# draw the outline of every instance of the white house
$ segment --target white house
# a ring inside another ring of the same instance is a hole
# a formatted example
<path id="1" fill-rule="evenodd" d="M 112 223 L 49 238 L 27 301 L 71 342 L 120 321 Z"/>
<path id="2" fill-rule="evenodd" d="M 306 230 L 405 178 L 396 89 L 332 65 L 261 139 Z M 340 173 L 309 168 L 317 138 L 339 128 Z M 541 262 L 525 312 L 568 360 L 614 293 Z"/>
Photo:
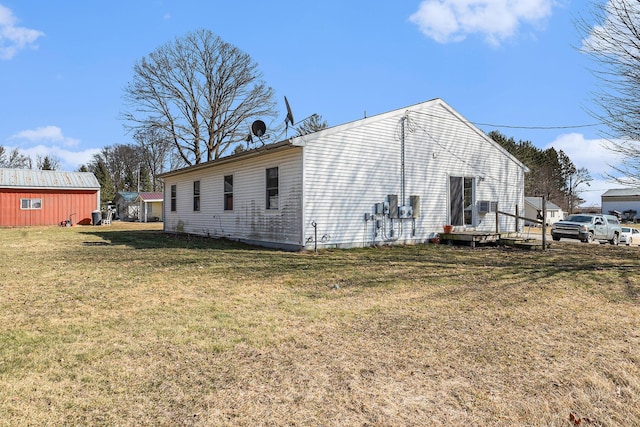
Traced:
<path id="1" fill-rule="evenodd" d="M 622 219 L 636 222 L 640 216 L 640 188 L 623 188 L 621 189 L 611 189 L 602 194 L 601 199 L 602 213 L 605 214 L 616 211 L 622 214 Z"/>
<path id="2" fill-rule="evenodd" d="M 164 228 L 166 232 L 229 238 L 254 244 L 294 250 L 328 247 L 350 247 L 399 243 L 422 243 L 442 231 L 444 225 L 453 225 L 455 230 L 496 231 L 496 209 L 515 213 L 516 205 L 523 211 L 525 166 L 439 98 L 430 101 L 296 137 L 220 159 L 169 172 L 162 175 L 165 185 Z M 515 218 L 500 216 L 500 230 L 515 230 Z"/>
<path id="3" fill-rule="evenodd" d="M 525 197 L 525 218 L 538 219 L 538 212 L 542 212 L 542 197 Z M 546 224 L 549 226 L 558 221 L 564 219 L 564 213 L 559 206 L 547 200 L 546 205 Z M 525 220 L 525 225 L 533 225 L 538 223 L 531 223 Z"/>

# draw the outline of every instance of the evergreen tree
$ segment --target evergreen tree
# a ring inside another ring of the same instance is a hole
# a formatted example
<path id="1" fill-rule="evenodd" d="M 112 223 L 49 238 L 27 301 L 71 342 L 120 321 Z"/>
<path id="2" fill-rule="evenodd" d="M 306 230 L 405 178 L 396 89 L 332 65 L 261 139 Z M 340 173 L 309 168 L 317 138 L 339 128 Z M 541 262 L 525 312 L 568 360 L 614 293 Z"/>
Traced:
<path id="1" fill-rule="evenodd" d="M 101 160 L 98 160 L 90 165 L 90 171 L 94 173 L 101 187 L 100 199 L 102 204 L 113 201 L 116 194 L 116 190 L 111 179 L 111 177 L 105 162 Z"/>
<path id="2" fill-rule="evenodd" d="M 557 151 L 553 148 L 542 150 L 534 146 L 531 141 L 515 141 L 513 137 L 508 138 L 497 131 L 492 131 L 488 135 L 529 168 L 530 172 L 525 175 L 525 195 L 530 196 L 544 196 L 558 205 L 565 210 L 569 211 L 583 201 L 579 196 L 583 185 L 588 185 L 591 180 L 589 173 L 585 168 L 577 169 L 564 151 Z"/>
<path id="3" fill-rule="evenodd" d="M 139 187 L 141 192 L 147 192 L 152 191 L 153 187 L 150 176 L 149 169 L 143 164 L 141 164 L 139 172 Z"/>
<path id="4" fill-rule="evenodd" d="M 299 136 L 308 134 L 316 132 L 324 129 L 328 127 L 327 122 L 323 120 L 321 115 L 317 114 L 313 114 L 307 119 L 301 125 L 296 128 Z"/>

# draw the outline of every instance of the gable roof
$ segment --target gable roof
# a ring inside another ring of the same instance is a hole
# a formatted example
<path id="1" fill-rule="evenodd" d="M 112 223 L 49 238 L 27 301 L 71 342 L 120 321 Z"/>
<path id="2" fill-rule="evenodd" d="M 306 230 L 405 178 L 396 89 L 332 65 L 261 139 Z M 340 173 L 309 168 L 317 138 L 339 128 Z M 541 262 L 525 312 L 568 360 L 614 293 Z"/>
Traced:
<path id="1" fill-rule="evenodd" d="M 456 119 L 460 123 L 464 124 L 480 137 L 493 146 L 508 158 L 517 164 L 526 172 L 531 171 L 528 167 L 498 143 L 492 139 L 485 133 L 465 118 L 449 105 L 442 98 L 434 98 L 434 99 L 415 104 L 410 106 L 367 117 L 343 124 L 328 128 L 309 134 L 295 137 L 291 139 L 293 145 L 297 145 L 304 146 L 308 140 L 310 140 L 356 127 L 383 120 L 400 114 L 409 115 L 413 113 L 419 115 L 425 115 L 437 120 L 451 120 L 451 116 L 447 117 L 430 112 L 422 111 L 430 107 L 439 106 Z"/>
<path id="2" fill-rule="evenodd" d="M 216 165 L 233 162 L 242 159 L 258 156 L 270 152 L 274 152 L 288 149 L 297 148 L 293 146 L 290 139 L 243 151 L 239 153 L 226 156 L 221 158 L 174 170 L 163 173 L 158 175 L 159 178 L 163 178 L 175 175 L 178 175 L 184 172 L 189 172 L 206 168 Z"/>
<path id="3" fill-rule="evenodd" d="M 59 189 L 76 190 L 81 189 L 100 190 L 100 185 L 94 174 L 90 172 L 73 172 L 23 169 L 0 168 L 0 188 L 17 188 L 40 189 Z"/>
<path id="4" fill-rule="evenodd" d="M 126 202 L 132 202 L 135 200 L 139 193 L 137 192 L 118 192 L 114 198 L 114 202 L 115 201 L 119 198 L 123 199 Z"/>
<path id="5" fill-rule="evenodd" d="M 148 202 L 159 201 L 163 201 L 164 197 L 163 193 L 159 192 L 140 192 L 142 193 L 138 193 L 136 200 L 140 200 Z"/>
<path id="6" fill-rule="evenodd" d="M 525 202 L 529 204 L 535 208 L 535 209 L 540 210 L 542 209 L 542 197 L 525 197 Z M 559 206 L 550 201 L 546 201 L 546 209 L 549 210 L 562 210 Z"/>
<path id="7" fill-rule="evenodd" d="M 610 189 L 603 193 L 601 197 L 629 197 L 636 196 L 640 197 L 640 188 L 625 188 L 621 189 Z"/>

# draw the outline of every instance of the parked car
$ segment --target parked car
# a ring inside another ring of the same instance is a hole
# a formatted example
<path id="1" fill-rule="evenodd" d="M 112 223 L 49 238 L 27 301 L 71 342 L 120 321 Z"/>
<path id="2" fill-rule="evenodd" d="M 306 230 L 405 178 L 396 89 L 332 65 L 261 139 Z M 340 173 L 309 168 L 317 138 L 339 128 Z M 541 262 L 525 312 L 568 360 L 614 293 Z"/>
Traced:
<path id="1" fill-rule="evenodd" d="M 620 244 L 626 244 L 627 246 L 632 245 L 635 243 L 636 245 L 640 244 L 640 230 L 636 229 L 637 228 L 622 226 L 622 231 L 620 235 Z"/>
<path id="2" fill-rule="evenodd" d="M 577 239 L 583 242 L 588 243 L 595 241 L 603 243 L 608 241 L 613 245 L 618 245 L 621 232 L 621 227 L 617 217 L 610 215 L 575 214 L 553 224 L 551 230 L 553 240 L 558 241 L 562 238 Z"/>

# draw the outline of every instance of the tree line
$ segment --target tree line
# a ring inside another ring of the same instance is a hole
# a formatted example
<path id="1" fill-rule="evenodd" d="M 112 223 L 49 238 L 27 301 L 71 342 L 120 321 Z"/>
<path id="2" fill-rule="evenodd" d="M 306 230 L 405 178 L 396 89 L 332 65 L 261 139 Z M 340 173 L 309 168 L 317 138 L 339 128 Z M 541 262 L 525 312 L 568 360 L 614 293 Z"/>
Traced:
<path id="1" fill-rule="evenodd" d="M 27 155 L 23 154 L 16 148 L 9 150 L 5 147 L 0 145 L 0 167 L 3 168 L 28 169 L 49 170 L 59 170 L 61 162 L 58 158 L 52 155 L 37 155 L 35 159 Z"/>
<path id="2" fill-rule="evenodd" d="M 570 213 L 584 201 L 580 196 L 590 184 L 592 180 L 589 171 L 585 168 L 577 168 L 566 153 L 550 148 L 543 150 L 534 146 L 531 141 L 521 140 L 517 142 L 513 137 L 507 137 L 497 131 L 492 131 L 487 135 L 498 143 L 531 170 L 525 176 L 525 195 L 530 196 L 545 197 L 566 211 Z"/>

